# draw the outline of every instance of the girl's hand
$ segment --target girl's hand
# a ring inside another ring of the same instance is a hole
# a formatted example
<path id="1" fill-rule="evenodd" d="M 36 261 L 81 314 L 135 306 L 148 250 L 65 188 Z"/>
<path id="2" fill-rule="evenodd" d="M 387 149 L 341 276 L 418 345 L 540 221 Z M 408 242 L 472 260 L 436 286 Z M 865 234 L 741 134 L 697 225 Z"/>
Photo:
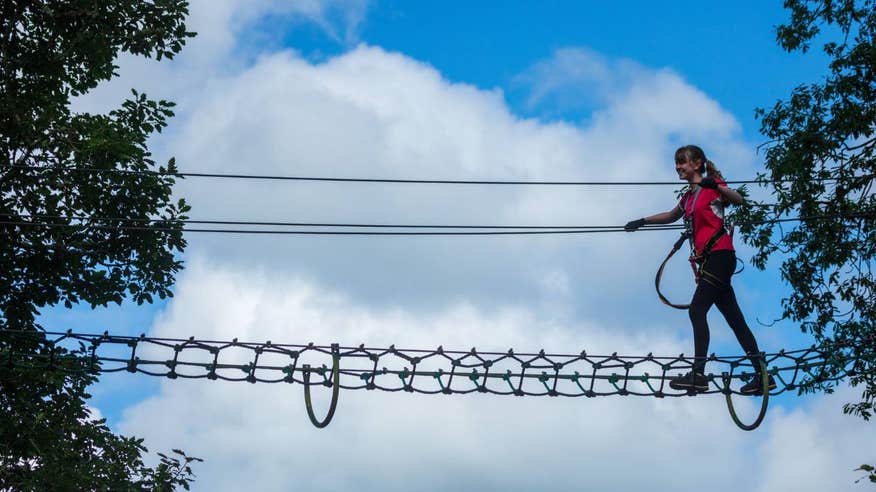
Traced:
<path id="1" fill-rule="evenodd" d="M 718 185 L 714 178 L 708 177 L 704 177 L 699 183 L 699 184 L 702 188 L 711 189 L 717 189 Z"/>
<path id="2" fill-rule="evenodd" d="M 640 219 L 635 220 L 628 222 L 624 227 L 625 232 L 631 232 L 636 230 L 646 224 L 644 217 Z"/>

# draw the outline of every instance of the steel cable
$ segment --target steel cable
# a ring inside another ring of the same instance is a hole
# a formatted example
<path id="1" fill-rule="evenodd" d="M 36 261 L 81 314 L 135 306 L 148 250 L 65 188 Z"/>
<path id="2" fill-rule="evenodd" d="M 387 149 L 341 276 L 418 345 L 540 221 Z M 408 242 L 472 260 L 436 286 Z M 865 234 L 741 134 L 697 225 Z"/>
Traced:
<path id="1" fill-rule="evenodd" d="M 280 175 L 266 175 L 234 173 L 182 172 L 140 171 L 133 170 L 79 167 L 75 168 L 17 165 L 2 165 L 3 168 L 26 170 L 59 170 L 67 172 L 102 173 L 148 176 L 188 178 L 186 177 L 232 179 L 319 182 L 410 184 L 473 185 L 510 185 L 541 186 L 679 186 L 679 181 L 571 181 L 549 180 L 465 180 L 443 179 L 410 179 L 376 178 L 323 177 Z M 726 181 L 727 184 L 751 184 L 788 183 L 801 181 L 797 179 L 768 180 L 764 179 Z M 844 178 L 814 178 L 807 181 L 838 181 L 873 178 L 873 175 Z"/>

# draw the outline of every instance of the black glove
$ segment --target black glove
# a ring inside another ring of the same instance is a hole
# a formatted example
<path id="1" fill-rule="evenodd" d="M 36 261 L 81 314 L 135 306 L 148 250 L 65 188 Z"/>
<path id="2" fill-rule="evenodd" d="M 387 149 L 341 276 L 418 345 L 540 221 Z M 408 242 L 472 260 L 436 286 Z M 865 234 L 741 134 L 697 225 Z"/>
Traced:
<path id="1" fill-rule="evenodd" d="M 706 177 L 701 180 L 699 184 L 702 188 L 709 189 L 717 189 L 718 185 L 714 178 L 708 177 Z"/>
<path id="2" fill-rule="evenodd" d="M 630 232 L 634 231 L 646 224 L 644 217 L 640 219 L 634 220 L 627 223 L 624 227 L 624 231 Z"/>

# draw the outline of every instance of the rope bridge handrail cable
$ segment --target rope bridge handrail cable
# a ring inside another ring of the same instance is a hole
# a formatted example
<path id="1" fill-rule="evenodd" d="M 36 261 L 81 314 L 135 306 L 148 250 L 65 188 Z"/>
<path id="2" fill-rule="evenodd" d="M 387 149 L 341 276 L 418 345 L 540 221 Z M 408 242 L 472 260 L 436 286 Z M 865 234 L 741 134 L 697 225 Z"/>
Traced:
<path id="1" fill-rule="evenodd" d="M 510 227 L 479 228 L 461 227 L 451 231 L 443 230 L 437 231 L 417 232 L 393 230 L 344 230 L 345 227 L 362 227 L 350 225 L 334 226 L 342 230 L 261 229 L 198 228 L 186 227 L 175 228 L 163 225 L 159 222 L 154 225 L 117 225 L 53 223 L 0 220 L 0 225 L 54 229 L 88 229 L 114 231 L 175 232 L 256 235 L 293 235 L 360 236 L 486 236 L 519 235 L 556 235 L 593 234 L 617 232 L 625 232 L 624 226 L 606 227 L 602 228 L 591 226 L 585 229 L 574 228 Z M 683 225 L 642 228 L 642 230 L 683 230 Z M 167 224 L 173 224 L 175 221 L 162 221 Z"/>
<path id="2" fill-rule="evenodd" d="M 0 219 L 15 219 L 25 223 L 22 219 L 28 219 L 26 223 L 35 225 L 42 224 L 51 225 L 59 221 L 73 221 L 86 222 L 103 222 L 122 226 L 140 224 L 153 224 L 168 225 L 177 224 L 190 225 L 194 224 L 203 225 L 228 225 L 302 227 L 362 228 L 369 229 L 486 229 L 535 229 L 539 230 L 562 229 L 587 229 L 604 230 L 623 229 L 624 225 L 520 225 L 508 224 L 504 225 L 492 224 L 483 225 L 473 224 L 426 224 L 392 223 L 311 222 L 295 221 L 259 221 L 235 220 L 179 219 L 141 218 L 107 217 L 83 215 L 44 215 L 0 213 Z M 680 229 L 682 225 L 652 225 L 647 229 Z M 54 222 L 37 222 L 39 221 L 56 221 Z M 84 226 L 87 224 L 70 224 Z"/>
<path id="3" fill-rule="evenodd" d="M 668 388 L 669 378 L 693 368 L 694 357 L 666 356 L 595 355 L 582 351 L 576 354 L 534 353 L 479 351 L 475 348 L 466 351 L 446 350 L 440 346 L 433 350 L 331 345 L 299 345 L 253 342 L 186 339 L 65 332 L 0 330 L 0 367 L 99 373 L 131 372 L 173 379 L 199 379 L 264 383 L 296 383 L 304 386 L 311 420 L 318 425 L 309 403 L 310 386 L 327 386 L 333 389 L 333 409 L 339 389 L 438 394 L 488 393 L 498 395 L 571 397 L 630 396 L 679 397 L 689 393 Z M 762 355 L 768 371 L 780 385 L 764 397 L 797 389 L 813 381 L 819 383 L 835 382 L 856 373 L 852 359 L 843 359 L 838 370 L 834 361 L 844 346 L 835 344 Z M 728 397 L 742 393 L 731 387 L 731 381 L 750 378 L 755 372 L 748 356 L 712 356 L 707 361 L 722 368 L 722 374 L 708 374 L 709 388 L 705 394 L 721 393 Z"/>
<path id="4" fill-rule="evenodd" d="M 565 180 L 481 180 L 376 178 L 274 175 L 234 173 L 177 172 L 107 168 L 69 167 L 57 167 L 13 164 L 0 166 L 1 168 L 25 170 L 78 172 L 100 174 L 108 173 L 139 176 L 212 178 L 231 179 L 286 181 L 362 183 L 464 185 L 509 185 L 540 186 L 677 186 L 679 181 L 587 181 Z M 764 179 L 766 178 L 726 181 L 727 184 L 750 184 L 791 183 L 801 181 L 821 182 L 872 179 L 873 175 L 815 178 L 803 180 L 794 178 L 778 179 Z"/>
<path id="5" fill-rule="evenodd" d="M 489 225 L 389 224 L 241 221 L 104 217 L 40 215 L 0 213 L 0 225 L 19 227 L 32 227 L 54 229 L 81 229 L 160 232 L 184 232 L 230 234 L 307 235 L 405 236 L 442 236 L 592 234 L 626 232 L 623 225 Z M 828 214 L 779 218 L 751 221 L 737 221 L 735 225 L 836 220 L 872 219 L 875 212 L 868 210 L 859 212 L 843 214 Z M 192 224 L 223 225 L 240 225 L 256 227 L 279 226 L 294 228 L 302 227 L 321 228 L 316 230 L 286 229 L 251 229 L 199 228 L 185 227 Z M 682 230 L 685 226 L 672 224 L 655 224 L 642 227 L 640 231 Z M 424 232 L 392 229 L 441 229 Z M 345 230 L 350 228 L 367 230 Z"/>

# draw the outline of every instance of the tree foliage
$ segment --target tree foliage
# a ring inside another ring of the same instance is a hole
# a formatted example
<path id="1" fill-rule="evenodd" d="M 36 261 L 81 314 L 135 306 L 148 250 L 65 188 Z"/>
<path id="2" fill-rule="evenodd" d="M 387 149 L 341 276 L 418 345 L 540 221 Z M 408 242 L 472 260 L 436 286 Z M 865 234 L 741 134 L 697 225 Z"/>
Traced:
<path id="1" fill-rule="evenodd" d="M 192 35 L 183 23 L 189 10 L 186 0 L 5 0 L 0 3 L 0 330 L 40 330 L 36 320 L 40 308 L 62 304 L 69 308 L 81 302 L 96 307 L 131 299 L 139 304 L 170 296 L 175 273 L 183 267 L 175 255 L 186 246 L 178 221 L 189 209 L 184 200 L 172 201 L 174 161 L 159 167 L 146 147 L 149 137 L 165 128 L 174 104 L 137 93 L 106 115 L 72 111 L 70 102 L 117 75 L 116 58 L 125 53 L 158 59 L 174 57 Z M 188 488 L 193 459 L 177 451 L 152 469 L 142 464 L 143 440 L 113 435 L 102 420 L 93 420 L 86 404 L 88 386 L 97 380 L 93 370 L 57 371 L 0 363 L 0 489 L 29 490 L 95 490 Z M 0 339 L 0 357 L 13 349 L 13 337 L 7 333 Z M 121 230 L 116 225 L 137 225 L 141 230 Z M 161 219 L 167 222 L 143 223 L 142 219 Z M 69 364 L 78 364 L 76 357 L 63 359 Z M 81 354 L 77 351 L 53 356 Z"/>
<path id="2" fill-rule="evenodd" d="M 200 460 L 175 449 L 172 456 L 159 454 L 160 462 L 156 467 L 147 467 L 141 457 L 147 451 L 142 439 L 115 435 L 108 428 L 104 419 L 94 419 L 85 403 L 88 398 L 87 387 L 98 379 L 84 352 L 77 351 L 61 357 L 56 370 L 47 373 L 44 366 L 7 368 L 3 370 L 1 405 L 5 421 L 0 426 L 0 442 L 6 446 L 0 456 L 0 490 L 171 490 L 179 486 L 187 489 L 193 476 L 190 464 Z"/>
<path id="3" fill-rule="evenodd" d="M 864 464 L 859 467 L 854 471 L 861 471 L 866 473 L 867 475 L 855 481 L 857 483 L 861 482 L 861 481 L 866 479 L 871 483 L 876 484 L 876 467 L 870 465 Z"/>
<path id="4" fill-rule="evenodd" d="M 770 108 L 756 111 L 768 141 L 764 144 L 766 172 L 760 178 L 771 190 L 774 207 L 746 209 L 744 220 L 766 220 L 790 217 L 805 218 L 794 226 L 769 222 L 742 227 L 745 239 L 757 249 L 752 262 L 762 270 L 771 256 L 782 255 L 781 274 L 790 287 L 790 294 L 782 300 L 782 318 L 799 323 L 803 330 L 813 335 L 817 343 L 833 347 L 828 366 L 803 387 L 803 391 L 832 390 L 831 376 L 839 375 L 843 366 L 853 365 L 852 385 L 864 387 L 860 401 L 848 403 L 843 410 L 869 420 L 876 406 L 876 347 L 874 325 L 876 318 L 876 281 L 873 276 L 873 264 L 876 253 L 876 196 L 872 187 L 876 170 L 876 38 L 876 0 L 786 0 L 785 5 L 790 12 L 790 22 L 777 28 L 777 41 L 784 50 L 806 52 L 817 41 L 831 61 L 824 79 L 796 87 L 787 100 L 779 100 Z"/>

